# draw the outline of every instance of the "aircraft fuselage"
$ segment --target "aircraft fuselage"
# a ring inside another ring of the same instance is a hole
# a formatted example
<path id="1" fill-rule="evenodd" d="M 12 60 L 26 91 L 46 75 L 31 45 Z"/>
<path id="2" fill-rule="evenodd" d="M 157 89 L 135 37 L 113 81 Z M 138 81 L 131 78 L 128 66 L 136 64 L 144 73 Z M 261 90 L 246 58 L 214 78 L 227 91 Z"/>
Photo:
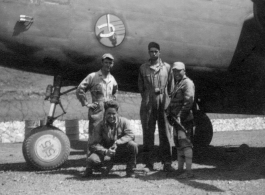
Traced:
<path id="1" fill-rule="evenodd" d="M 248 19 L 253 17 L 253 2 L 249 0 L 224 0 L 210 1 L 188 0 L 143 1 L 137 0 L 132 1 L 104 0 L 20 0 L 16 1 L 8 0 L 0 0 L 0 65 L 8 67 L 50 75 L 62 74 L 66 85 L 77 85 L 88 73 L 96 71 L 101 67 L 101 55 L 108 52 L 115 56 L 115 64 L 112 72 L 119 84 L 119 89 L 125 91 L 137 91 L 137 79 L 139 66 L 149 59 L 147 47 L 149 42 L 154 41 L 160 43 L 162 60 L 171 64 L 175 61 L 183 61 L 187 67 L 187 73 L 195 82 L 197 90 L 197 95 L 204 103 L 205 111 L 214 112 L 225 112 L 232 108 L 226 102 L 235 103 L 238 99 L 223 97 L 223 92 L 230 97 L 231 91 L 226 90 L 231 78 L 227 73 L 238 44 L 244 22 Z M 217 106 L 215 101 L 220 101 Z"/>

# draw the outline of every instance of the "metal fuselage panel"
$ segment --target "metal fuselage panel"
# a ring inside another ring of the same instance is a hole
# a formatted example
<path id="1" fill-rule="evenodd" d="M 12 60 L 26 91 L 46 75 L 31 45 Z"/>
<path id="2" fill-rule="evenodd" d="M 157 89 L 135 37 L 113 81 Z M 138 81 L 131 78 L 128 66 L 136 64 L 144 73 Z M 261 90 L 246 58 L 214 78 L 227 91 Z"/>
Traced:
<path id="1" fill-rule="evenodd" d="M 128 61 L 135 64 L 142 63 L 148 59 L 147 46 L 150 41 L 157 41 L 161 46 L 161 52 L 164 60 L 171 63 L 177 60 L 184 61 L 186 64 L 194 66 L 194 68 L 206 67 L 215 68 L 227 68 L 231 61 L 240 33 L 245 18 L 252 13 L 252 5 L 250 1 L 244 0 L 234 2 L 226 1 L 216 1 L 180 0 L 176 1 L 172 0 L 160 1 L 143 1 L 93 0 L 85 1 L 55 0 L 51 1 L 41 0 L 22 0 L 18 1 L 6 0 L 2 0 L 0 8 L 1 20 L 0 24 L 1 42 L 5 42 L 1 50 L 5 49 L 12 53 L 18 53 L 39 59 L 51 58 L 68 63 L 73 63 L 76 69 L 86 66 L 97 66 L 88 62 L 78 63 L 71 56 L 79 55 L 85 58 L 91 58 L 90 61 L 97 61 L 96 59 L 100 58 L 101 53 L 110 52 L 117 58 L 116 62 L 117 66 L 122 66 L 119 61 Z M 107 13 L 115 14 L 124 21 L 126 29 L 126 37 L 122 44 L 114 48 L 108 48 L 100 44 L 96 38 L 95 31 L 95 25 L 98 18 Z M 34 21 L 28 29 L 23 27 L 18 21 L 20 13 L 34 17 Z M 11 47 L 17 44 L 18 47 Z"/>
<path id="2" fill-rule="evenodd" d="M 0 61 L 1 65 L 18 69 L 52 75 L 60 74 L 73 85 L 78 84 L 88 73 L 98 70 L 101 66 L 101 55 L 108 52 L 115 56 L 115 62 L 113 73 L 119 84 L 121 90 L 132 91 L 137 91 L 137 76 L 140 65 L 149 59 L 147 46 L 150 41 L 157 41 L 161 47 L 161 56 L 164 61 L 171 64 L 175 61 L 183 61 L 187 66 L 187 73 L 195 82 L 199 97 L 205 102 L 206 111 L 226 111 L 230 109 L 224 101 L 234 103 L 238 100 L 232 97 L 230 101 L 231 87 L 227 87 L 227 81 L 232 78 L 227 73 L 231 60 L 235 61 L 235 54 L 245 21 L 253 16 L 253 2 L 249 0 L 218 0 L 214 1 L 188 0 L 141 1 L 137 0 L 131 1 L 109 0 L 80 0 L 76 1 L 70 0 L 0 0 L 0 52 L 1 56 Z M 107 47 L 100 43 L 95 32 L 96 24 L 99 18 L 107 14 L 115 15 L 123 21 L 125 29 L 125 37 L 121 44 L 115 47 Z M 27 24 L 19 22 L 20 15 L 25 15 L 33 17 L 33 23 Z M 229 96 L 228 99 L 222 95 L 216 108 L 213 95 L 218 96 L 223 93 Z M 238 62 L 232 66 L 238 66 Z"/>

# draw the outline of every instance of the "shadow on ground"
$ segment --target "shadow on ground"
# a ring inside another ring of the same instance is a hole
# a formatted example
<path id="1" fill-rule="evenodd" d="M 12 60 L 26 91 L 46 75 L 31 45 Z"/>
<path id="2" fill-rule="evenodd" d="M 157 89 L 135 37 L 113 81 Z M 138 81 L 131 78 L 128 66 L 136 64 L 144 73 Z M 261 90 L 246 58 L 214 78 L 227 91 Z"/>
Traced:
<path id="1" fill-rule="evenodd" d="M 245 143 L 240 146 L 229 147 L 225 146 L 212 146 L 194 149 L 194 156 L 193 160 L 194 164 L 194 172 L 196 176 L 195 180 L 250 180 L 262 178 L 265 178 L 265 149 L 258 147 L 249 147 Z M 44 174 L 59 174 L 73 175 L 77 180 L 80 174 L 84 169 L 86 162 L 85 158 L 87 153 L 83 150 L 86 146 L 86 142 L 77 142 L 72 144 L 72 149 L 68 161 L 61 167 L 55 170 L 41 171 L 37 171 L 33 169 L 26 164 L 21 151 L 22 144 L 1 144 L 1 155 L 4 160 L 0 164 L 0 172 L 10 171 L 17 172 L 15 171 L 24 172 L 34 172 Z M 145 180 L 158 180 L 168 178 L 176 178 L 176 173 L 165 173 L 161 171 L 163 168 L 159 158 L 159 148 L 156 146 L 154 154 L 155 166 L 158 171 L 146 175 L 142 172 L 143 164 L 143 159 L 146 154 L 142 152 L 142 145 L 139 145 L 139 154 L 137 159 L 138 163 L 136 173 L 139 179 Z M 124 171 L 126 162 L 122 162 L 119 158 L 115 167 L 117 167 L 115 171 Z M 177 158 L 175 149 L 173 146 L 173 165 L 177 168 Z M 230 173 L 234 171 L 234 175 Z M 113 178 L 116 178 L 115 173 Z"/>

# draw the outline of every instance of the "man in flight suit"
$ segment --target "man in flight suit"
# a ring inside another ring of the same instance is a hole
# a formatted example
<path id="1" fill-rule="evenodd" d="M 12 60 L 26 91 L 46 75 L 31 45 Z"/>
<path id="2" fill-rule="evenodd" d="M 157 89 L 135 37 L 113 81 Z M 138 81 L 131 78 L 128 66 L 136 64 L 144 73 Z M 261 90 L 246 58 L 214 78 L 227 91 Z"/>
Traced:
<path id="1" fill-rule="evenodd" d="M 193 153 L 192 148 L 193 146 L 191 142 L 191 136 L 193 129 L 194 124 L 193 119 L 192 107 L 194 102 L 195 91 L 195 87 L 193 81 L 186 76 L 185 69 L 185 64 L 181 62 L 174 62 L 172 69 L 175 83 L 175 87 L 171 95 L 171 101 L 166 111 L 168 118 L 170 124 L 174 127 L 173 132 L 175 145 L 177 149 L 178 163 L 178 171 L 182 174 L 177 177 L 180 179 L 193 177 L 192 168 L 191 170 L 192 165 L 192 161 Z M 184 172 L 184 161 L 186 164 L 186 172 Z"/>
<path id="2" fill-rule="evenodd" d="M 76 95 L 79 101 L 81 102 L 82 106 L 86 106 L 89 110 L 88 112 L 89 126 L 89 132 L 88 149 L 89 147 L 89 141 L 92 135 L 94 129 L 97 124 L 103 119 L 104 111 L 104 102 L 109 100 L 116 99 L 116 93 L 118 88 L 117 83 L 114 77 L 110 73 L 111 70 L 114 64 L 114 58 L 111 54 L 107 53 L 102 56 L 102 62 L 101 60 L 102 67 L 98 72 L 94 72 L 90 74 L 81 82 L 76 91 Z M 86 92 L 90 90 L 92 101 L 92 103 L 89 103 L 86 97 Z M 89 156 L 89 148 L 86 155 Z"/>
<path id="3" fill-rule="evenodd" d="M 88 177 L 92 176 L 93 170 L 97 165 L 107 166 L 103 174 L 105 177 L 109 172 L 113 165 L 113 159 L 119 155 L 127 161 L 126 174 L 127 177 L 135 177 L 134 170 L 133 170 L 136 165 L 136 158 L 138 151 L 138 145 L 134 142 L 135 136 L 131 127 L 129 120 L 123 117 L 118 116 L 118 106 L 117 102 L 113 101 L 105 102 L 104 108 L 105 110 L 105 116 L 103 120 L 95 127 L 95 131 L 93 131 L 93 139 L 91 139 L 91 143 L 90 147 L 91 155 L 88 157 L 87 162 L 86 174 L 84 176 Z"/>
<path id="4" fill-rule="evenodd" d="M 172 150 L 170 141 L 171 135 L 168 122 L 166 118 L 165 111 L 166 106 L 169 102 L 169 98 L 168 93 L 172 90 L 173 84 L 172 73 L 170 69 L 170 65 L 162 61 L 160 57 L 160 45 L 154 42 L 150 42 L 148 46 L 149 53 L 150 57 L 149 61 L 141 65 L 139 74 L 138 79 L 138 87 L 142 98 L 140 110 L 140 116 L 142 125 L 143 133 L 143 150 L 148 153 L 147 158 L 145 161 L 146 166 L 145 170 L 148 171 L 153 170 L 153 163 L 152 153 L 154 149 L 154 136 L 156 125 L 157 120 L 158 122 L 159 137 L 160 149 L 160 154 L 162 158 L 162 162 L 164 165 L 163 171 L 175 171 L 171 165 L 172 161 L 171 157 L 172 153 Z"/>

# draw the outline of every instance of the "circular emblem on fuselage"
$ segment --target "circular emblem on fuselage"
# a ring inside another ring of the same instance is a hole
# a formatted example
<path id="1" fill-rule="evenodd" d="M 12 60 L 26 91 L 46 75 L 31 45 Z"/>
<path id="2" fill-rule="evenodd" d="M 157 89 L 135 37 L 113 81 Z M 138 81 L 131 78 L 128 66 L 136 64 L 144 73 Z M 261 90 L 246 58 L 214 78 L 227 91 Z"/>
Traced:
<path id="1" fill-rule="evenodd" d="M 125 37 L 125 28 L 124 24 L 121 19 L 114 15 L 110 14 L 105 14 L 99 18 L 96 24 L 95 29 L 96 36 L 99 42 L 105 46 L 110 47 L 115 47 L 121 44 Z"/>

